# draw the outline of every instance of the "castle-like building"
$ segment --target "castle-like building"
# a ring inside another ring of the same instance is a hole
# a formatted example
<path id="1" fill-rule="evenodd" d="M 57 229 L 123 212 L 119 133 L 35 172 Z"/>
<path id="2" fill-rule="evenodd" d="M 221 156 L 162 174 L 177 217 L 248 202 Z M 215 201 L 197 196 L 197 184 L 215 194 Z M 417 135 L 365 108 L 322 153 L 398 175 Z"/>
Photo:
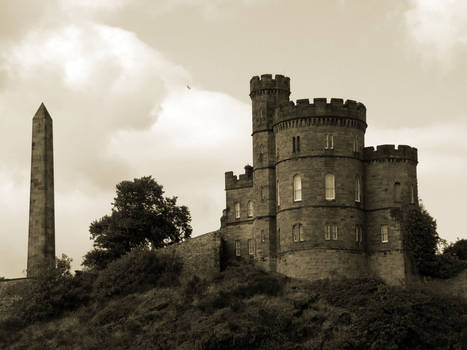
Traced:
<path id="1" fill-rule="evenodd" d="M 329 277 L 345 277 L 352 278 L 372 274 L 392 284 L 404 283 L 411 271 L 404 247 L 404 234 L 401 230 L 397 208 L 418 205 L 417 192 L 417 149 L 407 146 L 382 145 L 375 148 L 365 147 L 366 109 L 363 104 L 351 100 L 315 98 L 312 103 L 307 99 L 290 101 L 290 78 L 279 75 L 265 74 L 250 80 L 250 94 L 252 105 L 253 166 L 245 165 L 245 173 L 237 177 L 231 172 L 225 172 L 226 208 L 222 214 L 220 234 L 225 243 L 225 251 L 230 258 L 246 259 L 269 271 L 276 271 L 289 276 L 314 280 Z"/>

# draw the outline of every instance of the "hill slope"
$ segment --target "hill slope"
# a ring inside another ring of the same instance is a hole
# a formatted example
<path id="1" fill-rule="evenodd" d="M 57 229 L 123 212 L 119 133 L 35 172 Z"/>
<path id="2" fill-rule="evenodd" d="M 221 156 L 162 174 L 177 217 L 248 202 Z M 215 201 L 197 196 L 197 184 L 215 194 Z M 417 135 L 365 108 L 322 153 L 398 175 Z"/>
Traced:
<path id="1" fill-rule="evenodd" d="M 259 271 L 248 265 L 230 267 L 211 281 L 202 281 L 196 278 L 186 285 L 177 285 L 173 287 L 156 287 L 145 292 L 96 301 L 51 321 L 33 324 L 16 332 L 3 332 L 0 341 L 0 348 L 5 349 L 457 349 L 462 350 L 467 342 L 467 305 L 459 300 L 442 298 L 419 291 L 391 288 L 378 281 L 369 279 L 358 280 L 307 282 Z"/>

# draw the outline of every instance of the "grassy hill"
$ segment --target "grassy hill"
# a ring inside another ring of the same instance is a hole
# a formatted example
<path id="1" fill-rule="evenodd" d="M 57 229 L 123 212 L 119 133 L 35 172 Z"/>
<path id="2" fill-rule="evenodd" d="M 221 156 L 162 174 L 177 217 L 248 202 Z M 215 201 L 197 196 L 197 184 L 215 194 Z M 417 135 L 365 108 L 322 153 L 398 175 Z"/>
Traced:
<path id="1" fill-rule="evenodd" d="M 0 326 L 0 348 L 7 349 L 376 349 L 467 349 L 467 304 L 459 300 L 443 298 L 420 291 L 389 287 L 379 281 L 370 279 L 335 281 L 306 282 L 260 271 L 249 265 L 231 266 L 212 280 L 207 281 L 196 278 L 186 284 L 179 284 L 173 271 L 161 272 L 165 277 L 131 294 L 113 290 L 112 296 L 91 298 L 81 306 L 58 316 L 24 326 L 18 326 L 11 320 Z"/>

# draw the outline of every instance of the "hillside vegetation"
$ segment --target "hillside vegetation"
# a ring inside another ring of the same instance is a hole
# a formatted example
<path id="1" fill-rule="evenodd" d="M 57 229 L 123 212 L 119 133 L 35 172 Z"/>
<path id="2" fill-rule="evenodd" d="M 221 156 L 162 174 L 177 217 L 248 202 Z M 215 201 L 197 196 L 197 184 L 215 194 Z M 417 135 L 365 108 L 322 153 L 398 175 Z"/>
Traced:
<path id="1" fill-rule="evenodd" d="M 201 280 L 196 277 L 184 285 L 178 281 L 180 267 L 175 257 L 159 256 L 149 251 L 137 251 L 126 255 L 96 274 L 85 273 L 72 277 L 63 263 L 61 271 L 44 282 L 37 283 L 16 307 L 16 316 L 0 324 L 0 349 L 7 349 L 425 349 L 465 349 L 467 342 L 467 305 L 460 300 L 443 298 L 420 291 L 389 287 L 375 279 L 307 282 L 260 271 L 248 264 L 229 267 L 212 280 Z"/>

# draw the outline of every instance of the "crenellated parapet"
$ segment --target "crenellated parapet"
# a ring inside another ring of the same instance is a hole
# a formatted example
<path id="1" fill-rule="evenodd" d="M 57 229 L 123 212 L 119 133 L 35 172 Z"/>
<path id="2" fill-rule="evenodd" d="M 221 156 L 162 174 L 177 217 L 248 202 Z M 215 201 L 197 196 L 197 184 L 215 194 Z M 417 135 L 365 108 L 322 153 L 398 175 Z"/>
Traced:
<path id="1" fill-rule="evenodd" d="M 312 124 L 342 124 L 349 125 L 343 120 L 354 121 L 354 126 L 359 126 L 366 129 L 366 108 L 364 104 L 351 100 L 345 100 L 333 97 L 329 103 L 326 98 L 314 98 L 312 103 L 307 99 L 298 99 L 295 104 L 292 100 L 287 104 L 279 106 L 276 110 L 274 117 L 274 124 L 276 125 L 283 122 L 300 119 L 318 119 Z"/>
<path id="2" fill-rule="evenodd" d="M 250 97 L 271 92 L 275 92 L 279 91 L 287 94 L 287 97 L 290 93 L 290 78 L 282 75 L 276 74 L 274 79 L 271 74 L 264 74 L 260 76 L 255 76 L 251 78 L 250 83 Z"/>
<path id="3" fill-rule="evenodd" d="M 416 148 L 405 145 L 399 145 L 396 149 L 395 145 L 389 144 L 385 145 L 378 145 L 376 150 L 372 147 L 365 147 L 363 151 L 363 159 L 368 162 L 377 161 L 392 161 L 396 160 L 403 161 L 410 161 L 418 163 L 418 154 Z"/>
<path id="4" fill-rule="evenodd" d="M 237 175 L 234 175 L 232 171 L 226 172 L 225 173 L 225 189 L 228 190 L 243 188 L 248 187 L 252 187 L 253 185 L 253 167 L 249 165 L 248 165 L 244 168 L 246 173 L 242 174 L 240 174 L 237 178 Z"/>

